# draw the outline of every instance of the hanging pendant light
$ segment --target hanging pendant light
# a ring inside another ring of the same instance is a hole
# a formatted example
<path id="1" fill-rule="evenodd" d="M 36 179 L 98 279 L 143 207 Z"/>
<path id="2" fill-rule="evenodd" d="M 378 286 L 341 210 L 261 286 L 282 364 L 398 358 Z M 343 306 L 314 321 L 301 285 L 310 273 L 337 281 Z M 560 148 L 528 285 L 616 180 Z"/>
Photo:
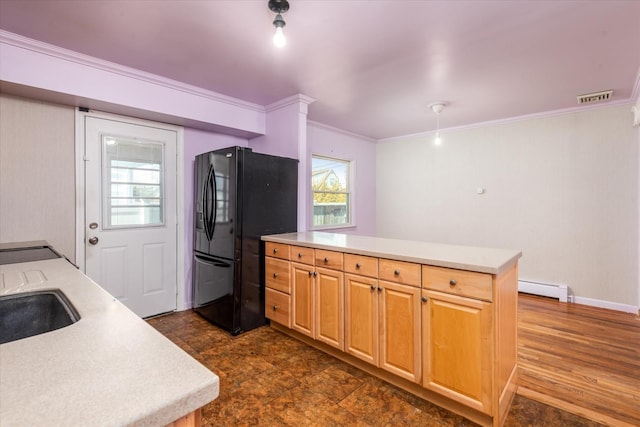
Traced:
<path id="1" fill-rule="evenodd" d="M 277 14 L 273 22 L 273 26 L 277 29 L 273 38 L 273 42 L 276 47 L 281 48 L 286 45 L 286 39 L 284 34 L 283 29 L 286 24 L 281 14 L 289 10 L 289 4 L 287 0 L 269 0 L 268 5 L 269 9 L 273 12 Z"/>
<path id="2" fill-rule="evenodd" d="M 434 140 L 434 144 L 437 145 L 441 145 L 442 143 L 442 139 L 440 136 L 439 127 L 440 129 L 440 124 L 439 122 L 440 118 L 440 114 L 446 105 L 446 103 L 442 102 L 437 102 L 429 105 L 429 106 L 436 115 L 437 117 L 437 125 L 436 134 Z"/>

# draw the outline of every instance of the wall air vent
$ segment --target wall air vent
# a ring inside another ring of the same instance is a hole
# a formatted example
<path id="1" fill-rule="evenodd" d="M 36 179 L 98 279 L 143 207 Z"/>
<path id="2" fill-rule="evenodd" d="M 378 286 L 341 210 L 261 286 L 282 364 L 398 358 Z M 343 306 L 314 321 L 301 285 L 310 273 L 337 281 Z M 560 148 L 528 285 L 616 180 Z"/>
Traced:
<path id="1" fill-rule="evenodd" d="M 605 101 L 609 100 L 612 96 L 614 90 L 605 91 L 587 94 L 577 96 L 578 104 L 583 104 L 599 102 Z"/>

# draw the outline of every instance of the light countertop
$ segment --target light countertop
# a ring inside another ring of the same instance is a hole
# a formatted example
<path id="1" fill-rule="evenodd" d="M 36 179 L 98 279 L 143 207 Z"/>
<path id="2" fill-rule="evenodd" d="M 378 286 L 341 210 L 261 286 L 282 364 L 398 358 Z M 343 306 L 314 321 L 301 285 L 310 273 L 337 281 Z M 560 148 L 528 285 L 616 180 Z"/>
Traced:
<path id="1" fill-rule="evenodd" d="M 493 274 L 498 274 L 516 263 L 523 253 L 513 250 L 453 245 L 415 241 L 323 232 L 299 232 L 274 235 L 262 236 L 262 240 L 279 243 L 371 256 L 443 267 L 488 273 Z"/>
<path id="2" fill-rule="evenodd" d="M 0 345 L 0 424 L 10 426 L 163 426 L 205 405 L 219 395 L 219 378 L 133 313 L 64 259 L 0 265 L 0 294 L 4 295 L 44 289 L 61 289 L 76 309 L 81 318 L 78 322 L 58 330 Z"/>

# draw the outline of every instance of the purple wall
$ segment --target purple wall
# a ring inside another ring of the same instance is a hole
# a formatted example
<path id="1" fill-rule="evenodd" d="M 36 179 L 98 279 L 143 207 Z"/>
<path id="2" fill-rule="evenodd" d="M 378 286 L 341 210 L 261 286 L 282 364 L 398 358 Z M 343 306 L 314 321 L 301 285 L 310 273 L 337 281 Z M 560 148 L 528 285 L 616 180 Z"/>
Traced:
<path id="1" fill-rule="evenodd" d="M 193 240 L 194 196 L 194 160 L 196 155 L 218 149 L 234 146 L 248 147 L 248 141 L 242 138 L 187 128 L 184 128 L 184 228 L 185 232 L 184 239 L 185 290 L 184 295 L 184 307 L 189 309 L 192 305 L 191 301 L 192 295 L 192 262 Z"/>

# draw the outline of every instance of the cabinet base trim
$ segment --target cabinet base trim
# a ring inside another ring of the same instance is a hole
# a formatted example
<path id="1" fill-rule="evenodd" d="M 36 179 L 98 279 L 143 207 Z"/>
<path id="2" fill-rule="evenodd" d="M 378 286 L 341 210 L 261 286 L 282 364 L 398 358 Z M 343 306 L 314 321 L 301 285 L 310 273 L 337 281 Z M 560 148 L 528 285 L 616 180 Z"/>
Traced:
<path id="1" fill-rule="evenodd" d="M 272 322 L 271 328 L 305 343 L 359 369 L 385 381 L 434 404 L 466 418 L 482 426 L 497 426 L 492 417 L 438 394 L 428 390 L 417 384 L 396 376 L 389 372 L 371 365 L 364 361 L 347 353 L 343 352 L 276 323 Z"/>

